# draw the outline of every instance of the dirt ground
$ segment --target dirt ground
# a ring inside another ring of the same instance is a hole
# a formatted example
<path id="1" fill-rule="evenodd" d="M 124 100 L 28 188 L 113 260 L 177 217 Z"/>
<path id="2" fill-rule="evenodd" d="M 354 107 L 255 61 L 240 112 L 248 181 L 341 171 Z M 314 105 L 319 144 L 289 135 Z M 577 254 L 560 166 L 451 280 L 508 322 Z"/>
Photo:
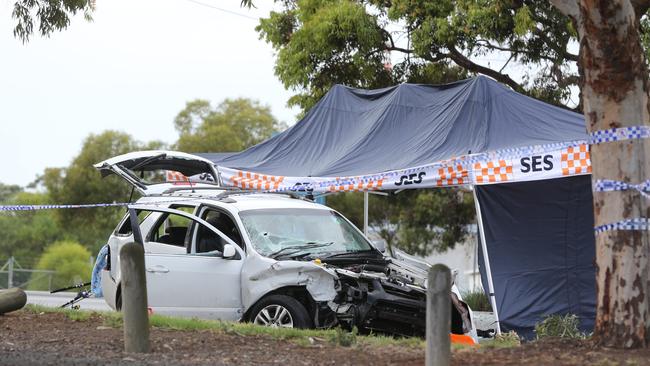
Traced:
<path id="1" fill-rule="evenodd" d="M 122 329 L 105 327 L 100 318 L 94 317 L 87 321 L 73 321 L 60 313 L 37 314 L 26 312 L 16 312 L 0 317 L 0 365 L 204 365 L 374 365 L 424 365 L 424 350 L 405 347 L 352 346 L 348 347 L 335 346 L 325 341 L 309 346 L 301 346 L 288 341 L 276 340 L 266 336 L 245 336 L 204 331 L 183 331 L 160 329 L 151 329 L 152 353 L 147 355 L 127 354 L 122 351 L 123 347 Z M 527 344 L 520 347 L 504 349 L 478 349 L 455 351 L 452 362 L 456 365 L 650 365 L 650 350 L 619 351 L 594 347 L 587 341 L 552 340 Z"/>

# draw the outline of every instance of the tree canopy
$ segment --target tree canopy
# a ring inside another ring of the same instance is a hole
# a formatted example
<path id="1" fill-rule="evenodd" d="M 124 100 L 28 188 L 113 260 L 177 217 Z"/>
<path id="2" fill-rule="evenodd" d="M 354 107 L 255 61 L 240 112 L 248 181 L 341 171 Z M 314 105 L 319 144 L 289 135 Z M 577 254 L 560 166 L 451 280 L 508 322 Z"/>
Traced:
<path id="1" fill-rule="evenodd" d="M 187 102 L 186 106 L 176 117 L 174 121 L 179 137 L 175 149 L 186 152 L 233 152 L 240 151 L 268 139 L 273 133 L 285 128 L 284 124 L 278 122 L 271 112 L 270 107 L 262 105 L 257 101 L 244 98 L 226 99 L 213 109 L 209 101 L 200 99 Z"/>
<path id="2" fill-rule="evenodd" d="M 307 110 L 335 83 L 365 88 L 377 88 L 404 82 L 438 83 L 476 73 L 487 75 L 517 90 L 555 104 L 566 104 L 570 95 L 570 87 L 577 86 L 577 55 L 571 51 L 571 44 L 576 41 L 576 35 L 569 20 L 547 2 L 518 0 L 485 1 L 481 0 L 444 0 L 440 1 L 384 0 L 291 0 L 282 2 L 284 9 L 261 20 L 257 29 L 261 37 L 273 46 L 277 52 L 275 72 L 286 87 L 298 92 L 288 103 Z M 524 82 L 518 82 L 504 71 L 506 64 L 516 64 L 522 67 Z M 503 58 L 503 62 L 486 65 L 477 62 L 476 58 L 487 55 Z"/>
<path id="3" fill-rule="evenodd" d="M 60 31 L 65 29 L 69 26 L 71 17 L 82 11 L 86 20 L 92 20 L 92 13 L 95 8 L 95 0 L 19 0 L 14 3 L 14 8 L 12 12 L 12 17 L 17 21 L 13 31 L 14 36 L 26 43 L 34 33 L 36 27 L 41 36 L 49 37 L 54 31 Z"/>

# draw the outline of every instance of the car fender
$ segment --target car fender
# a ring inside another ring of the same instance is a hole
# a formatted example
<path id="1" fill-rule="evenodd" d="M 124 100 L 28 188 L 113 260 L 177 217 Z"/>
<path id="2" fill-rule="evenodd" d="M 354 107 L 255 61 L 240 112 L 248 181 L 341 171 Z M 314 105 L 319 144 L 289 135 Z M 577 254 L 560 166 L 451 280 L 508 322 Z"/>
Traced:
<path id="1" fill-rule="evenodd" d="M 246 262 L 242 270 L 242 303 L 245 312 L 265 295 L 275 290 L 289 286 L 299 286 L 304 287 L 315 301 L 324 302 L 333 300 L 337 294 L 336 290 L 338 281 L 338 277 L 334 271 L 312 262 L 286 261 L 279 261 L 259 256 L 251 256 Z"/>

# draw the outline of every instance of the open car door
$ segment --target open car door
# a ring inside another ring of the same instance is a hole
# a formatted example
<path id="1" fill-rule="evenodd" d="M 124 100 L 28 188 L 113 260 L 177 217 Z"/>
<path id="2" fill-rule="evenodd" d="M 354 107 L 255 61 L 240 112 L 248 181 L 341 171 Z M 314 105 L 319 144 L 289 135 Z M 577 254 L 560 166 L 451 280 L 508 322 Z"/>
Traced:
<path id="1" fill-rule="evenodd" d="M 111 158 L 94 165 L 104 177 L 110 174 L 115 174 L 121 177 L 131 184 L 143 195 L 151 195 L 160 194 L 172 188 L 180 186 L 195 187 L 207 187 L 216 188 L 220 186 L 218 173 L 214 165 L 211 161 L 195 155 L 173 151 L 153 150 L 155 151 L 141 151 L 129 153 Z"/>

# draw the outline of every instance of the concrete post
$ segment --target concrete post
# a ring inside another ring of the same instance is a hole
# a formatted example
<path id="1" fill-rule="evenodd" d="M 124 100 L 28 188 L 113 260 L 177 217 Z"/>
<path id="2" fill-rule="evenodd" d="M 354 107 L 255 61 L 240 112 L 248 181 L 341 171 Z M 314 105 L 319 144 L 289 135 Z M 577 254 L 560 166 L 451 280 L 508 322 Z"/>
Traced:
<path id="1" fill-rule="evenodd" d="M 144 251 L 143 246 L 135 243 L 130 243 L 123 246 L 120 251 L 120 266 L 122 279 L 121 284 L 124 339 L 125 352 L 148 353 L 150 349 L 149 338 L 149 321 L 147 307 L 147 298 L 144 255 Z"/>
<path id="2" fill-rule="evenodd" d="M 425 366 L 450 366 L 451 352 L 450 336 L 451 328 L 451 272 L 449 268 L 442 264 L 436 264 L 429 269 L 428 274 L 427 300 L 426 317 L 426 351 Z"/>
<path id="3" fill-rule="evenodd" d="M 7 288 L 7 289 L 11 289 L 13 286 L 13 276 L 14 260 L 15 260 L 13 256 L 9 258 L 8 263 L 8 278 L 7 283 L 8 281 Z"/>

